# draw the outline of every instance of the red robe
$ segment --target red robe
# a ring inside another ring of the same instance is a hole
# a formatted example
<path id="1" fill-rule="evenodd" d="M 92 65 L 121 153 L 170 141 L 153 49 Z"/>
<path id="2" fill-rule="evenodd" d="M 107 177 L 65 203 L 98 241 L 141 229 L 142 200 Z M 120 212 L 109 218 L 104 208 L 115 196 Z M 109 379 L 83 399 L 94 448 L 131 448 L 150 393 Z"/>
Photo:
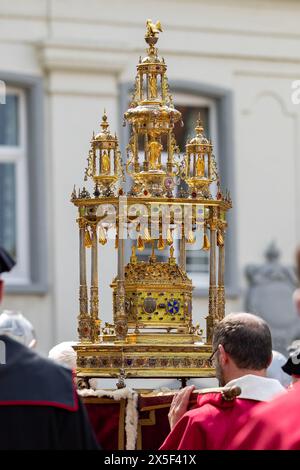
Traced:
<path id="1" fill-rule="evenodd" d="M 220 392 L 210 392 L 198 395 L 197 402 L 197 407 L 187 412 L 178 422 L 166 439 L 159 450 L 223 450 L 227 448 L 236 434 L 244 423 L 241 418 L 247 415 L 263 401 L 269 401 L 284 390 L 280 383 L 276 380 L 250 374 L 228 382 L 227 387 L 238 385 L 241 389 L 241 395 L 233 400 L 229 401 L 225 401 Z"/>
<path id="2" fill-rule="evenodd" d="M 300 428 L 299 419 L 300 397 L 300 383 L 295 385 L 293 389 L 286 394 L 277 398 L 269 403 L 260 404 L 250 415 L 245 426 L 241 428 L 239 432 L 233 440 L 229 448 L 243 450 L 300 450 Z"/>
<path id="3" fill-rule="evenodd" d="M 197 404 L 197 408 L 188 411 L 178 422 L 159 450 L 216 450 L 225 449 L 231 440 L 230 436 L 238 431 L 236 423 L 242 415 L 249 412 L 252 408 L 257 406 L 258 401 L 237 398 L 231 401 L 225 401 L 220 392 L 215 392 L 202 395 L 198 395 Z"/>

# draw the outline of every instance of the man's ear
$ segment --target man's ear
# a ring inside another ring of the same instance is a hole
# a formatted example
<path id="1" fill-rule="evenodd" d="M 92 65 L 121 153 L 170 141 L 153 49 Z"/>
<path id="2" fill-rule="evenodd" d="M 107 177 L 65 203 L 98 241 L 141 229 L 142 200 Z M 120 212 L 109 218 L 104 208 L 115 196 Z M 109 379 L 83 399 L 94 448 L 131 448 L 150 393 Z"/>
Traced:
<path id="1" fill-rule="evenodd" d="M 219 361 L 221 364 L 222 365 L 226 364 L 228 361 L 228 355 L 225 350 L 223 346 L 223 345 L 220 344 L 218 347 L 219 355 Z"/>

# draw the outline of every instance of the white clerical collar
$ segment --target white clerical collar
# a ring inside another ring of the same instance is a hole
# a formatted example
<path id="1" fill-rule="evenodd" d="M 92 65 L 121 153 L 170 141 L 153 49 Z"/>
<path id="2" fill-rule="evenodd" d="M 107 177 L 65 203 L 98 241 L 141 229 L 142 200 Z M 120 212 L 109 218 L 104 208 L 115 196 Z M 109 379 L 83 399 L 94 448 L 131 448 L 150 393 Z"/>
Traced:
<path id="1" fill-rule="evenodd" d="M 270 401 L 277 395 L 283 392 L 286 392 L 286 389 L 282 386 L 278 380 L 249 374 L 236 379 L 232 380 L 226 384 L 226 387 L 237 385 L 241 388 L 241 394 L 237 397 L 243 399 L 248 399 L 260 401 Z"/>

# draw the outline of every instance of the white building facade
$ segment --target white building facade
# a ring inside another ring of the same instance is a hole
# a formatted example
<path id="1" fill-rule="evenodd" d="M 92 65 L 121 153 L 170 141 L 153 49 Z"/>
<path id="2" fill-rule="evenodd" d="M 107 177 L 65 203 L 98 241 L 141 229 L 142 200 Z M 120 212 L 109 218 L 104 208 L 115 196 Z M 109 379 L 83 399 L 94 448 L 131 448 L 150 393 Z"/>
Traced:
<path id="1" fill-rule="evenodd" d="M 164 30 L 159 39 L 159 53 L 165 57 L 174 101 L 188 120 L 186 135 L 189 131 L 189 121 L 200 108 L 209 133 L 213 140 L 223 182 L 231 191 L 233 201 L 227 245 L 227 312 L 241 310 L 245 285 L 243 273 L 247 263 L 261 262 L 263 252 L 271 240 L 276 240 L 284 263 L 292 264 L 296 245 L 300 234 L 300 143 L 299 132 L 300 106 L 292 97 L 294 82 L 300 79 L 300 3 L 292 0 L 255 1 L 219 0 L 153 0 L 150 5 L 147 1 L 97 0 L 0 0 L 0 101 L 0 241 L 17 257 L 18 266 L 8 277 L 4 307 L 21 310 L 35 325 L 41 351 L 47 352 L 58 341 L 76 339 L 78 304 L 78 235 L 76 223 L 76 210 L 70 202 L 70 196 L 74 183 L 81 185 L 92 132 L 98 130 L 103 110 L 107 111 L 112 131 L 116 131 L 124 149 L 127 137 L 122 122 L 139 56 L 145 52 L 144 34 L 146 18 L 160 19 Z M 112 297 L 109 285 L 116 272 L 116 254 L 111 240 L 108 246 L 100 247 L 100 316 L 103 321 L 110 321 Z M 193 317 L 203 325 L 207 310 L 205 258 L 191 254 L 191 272 L 195 285 Z"/>

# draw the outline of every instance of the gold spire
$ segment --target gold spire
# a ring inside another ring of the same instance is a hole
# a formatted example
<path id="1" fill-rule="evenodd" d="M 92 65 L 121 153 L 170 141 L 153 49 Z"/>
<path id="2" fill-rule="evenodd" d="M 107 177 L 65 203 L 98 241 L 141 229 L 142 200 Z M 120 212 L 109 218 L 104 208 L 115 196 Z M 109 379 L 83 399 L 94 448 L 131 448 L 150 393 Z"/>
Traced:
<path id="1" fill-rule="evenodd" d="M 170 251 L 169 264 L 174 265 L 176 264 L 176 260 L 174 256 L 174 246 L 172 246 L 174 245 L 170 246 Z"/>
<path id="2" fill-rule="evenodd" d="M 202 118 L 201 120 L 201 113 L 199 112 L 197 121 L 196 122 L 195 130 L 197 135 L 202 134 L 204 130 Z"/>
<path id="3" fill-rule="evenodd" d="M 155 247 L 155 243 L 153 239 L 152 242 L 152 249 L 151 256 L 149 257 L 149 261 L 150 263 L 154 263 L 156 262 Z"/>
<path id="4" fill-rule="evenodd" d="M 104 133 L 107 132 L 109 126 L 108 119 L 105 108 L 104 111 L 102 118 L 102 121 L 100 125 Z"/>
<path id="5" fill-rule="evenodd" d="M 137 264 L 136 248 L 136 247 L 137 246 L 133 245 L 131 251 L 132 253 L 130 259 L 130 263 L 133 264 Z"/>

